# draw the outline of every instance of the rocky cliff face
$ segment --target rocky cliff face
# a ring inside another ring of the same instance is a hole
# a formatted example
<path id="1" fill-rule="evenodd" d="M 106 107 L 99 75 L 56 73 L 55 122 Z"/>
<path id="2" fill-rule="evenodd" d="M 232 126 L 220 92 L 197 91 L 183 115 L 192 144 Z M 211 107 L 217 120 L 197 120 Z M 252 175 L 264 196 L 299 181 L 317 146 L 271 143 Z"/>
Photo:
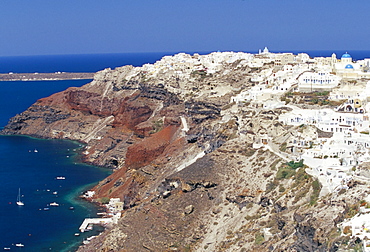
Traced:
<path id="1" fill-rule="evenodd" d="M 124 204 L 123 216 L 117 224 L 109 227 L 89 244 L 82 247 L 78 251 L 308 251 L 335 251 L 344 244 L 349 247 L 355 244 L 339 236 L 336 226 L 357 204 L 360 197 L 347 197 L 368 189 L 360 183 L 354 183 L 348 192 L 319 199 L 320 183 L 304 172 L 304 167 L 292 168 L 286 165 L 289 157 L 279 154 L 282 146 L 290 135 L 294 135 L 297 129 L 282 125 L 278 120 L 278 115 L 290 109 L 263 110 L 258 104 L 237 104 L 229 103 L 231 96 L 252 86 L 250 80 L 251 68 L 235 63 L 224 63 L 222 70 L 211 75 L 198 71 L 182 78 L 169 71 L 159 71 L 155 78 L 148 78 L 148 73 L 142 69 L 129 66 L 98 72 L 92 82 L 80 88 L 71 88 L 38 101 L 27 110 L 11 119 L 2 134 L 23 134 L 43 138 L 59 138 L 77 140 L 87 144 L 83 153 L 83 161 L 115 169 L 114 173 L 96 186 L 94 200 L 98 201 L 104 197 L 119 197 Z M 253 144 L 263 137 L 269 138 L 275 148 L 262 146 L 253 148 Z"/>

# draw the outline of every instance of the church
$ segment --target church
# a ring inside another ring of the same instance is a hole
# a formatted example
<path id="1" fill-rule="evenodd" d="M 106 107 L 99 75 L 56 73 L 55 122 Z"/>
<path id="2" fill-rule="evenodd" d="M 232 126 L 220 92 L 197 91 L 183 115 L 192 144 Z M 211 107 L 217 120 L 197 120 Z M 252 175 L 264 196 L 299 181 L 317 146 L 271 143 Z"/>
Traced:
<path id="1" fill-rule="evenodd" d="M 333 71 L 334 72 L 339 76 L 346 79 L 368 78 L 370 77 L 369 73 L 368 73 L 363 72 L 363 70 L 362 66 L 358 63 L 353 62 L 351 55 L 346 52 L 342 56 L 340 60 L 334 64 Z M 331 57 L 336 57 L 334 53 Z"/>

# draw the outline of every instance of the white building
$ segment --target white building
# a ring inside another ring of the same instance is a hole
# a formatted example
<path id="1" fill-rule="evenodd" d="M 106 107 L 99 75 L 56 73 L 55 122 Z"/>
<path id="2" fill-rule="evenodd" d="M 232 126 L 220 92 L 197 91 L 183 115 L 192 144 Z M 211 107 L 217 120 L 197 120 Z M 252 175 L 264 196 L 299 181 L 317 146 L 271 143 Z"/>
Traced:
<path id="1" fill-rule="evenodd" d="M 299 92 L 306 92 L 323 91 L 327 91 L 331 90 L 338 85 L 341 79 L 341 78 L 335 75 L 331 74 L 327 72 L 304 72 L 303 74 L 299 76 L 298 81 L 298 88 Z"/>
<path id="2" fill-rule="evenodd" d="M 319 129 L 326 132 L 350 132 L 355 131 L 360 132 L 369 130 L 369 119 L 367 114 L 346 113 L 342 113 L 336 112 L 330 109 L 318 109 L 316 110 L 300 109 L 297 108 L 292 111 L 288 113 L 282 114 L 279 118 L 280 121 L 288 125 L 293 125 L 298 126 L 302 124 L 306 124 L 315 126 Z"/>
<path id="3" fill-rule="evenodd" d="M 346 53 L 342 55 L 340 62 L 337 62 L 334 66 L 334 70 L 338 76 L 341 76 L 342 78 L 351 79 L 370 78 L 370 73 L 362 71 L 364 70 L 366 66 L 362 64 L 357 62 L 353 62 L 351 55 L 347 53 Z"/>

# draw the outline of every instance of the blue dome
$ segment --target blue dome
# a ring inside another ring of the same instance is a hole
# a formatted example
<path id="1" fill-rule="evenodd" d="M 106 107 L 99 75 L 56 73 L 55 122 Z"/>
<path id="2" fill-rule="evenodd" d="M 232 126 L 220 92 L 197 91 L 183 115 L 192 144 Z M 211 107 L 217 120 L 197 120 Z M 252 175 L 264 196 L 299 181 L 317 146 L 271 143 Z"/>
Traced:
<path id="1" fill-rule="evenodd" d="M 351 64 L 347 64 L 345 67 L 345 69 L 354 69 L 352 65 Z"/>
<path id="2" fill-rule="evenodd" d="M 344 54 L 343 54 L 341 58 L 352 58 L 350 54 L 346 53 Z"/>

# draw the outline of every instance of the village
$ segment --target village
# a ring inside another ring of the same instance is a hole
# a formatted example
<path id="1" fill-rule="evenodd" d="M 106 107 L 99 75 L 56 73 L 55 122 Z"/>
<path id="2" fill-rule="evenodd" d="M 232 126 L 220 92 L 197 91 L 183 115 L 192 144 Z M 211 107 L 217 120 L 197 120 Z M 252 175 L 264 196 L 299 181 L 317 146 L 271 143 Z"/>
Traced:
<path id="1" fill-rule="evenodd" d="M 195 76 L 218 74 L 225 74 L 233 69 L 225 68 L 225 64 L 231 64 L 235 69 L 246 68 L 253 69 L 250 76 L 251 87 L 240 91 L 230 99 L 230 104 L 235 108 L 231 113 L 238 117 L 238 108 L 246 104 L 262 110 L 271 110 L 285 107 L 288 111 L 280 115 L 279 120 L 282 124 L 297 127 L 302 129 L 288 138 L 284 150 L 277 148 L 270 140 L 269 133 L 255 136 L 254 148 L 265 148 L 274 152 L 285 160 L 304 161 L 307 173 L 317 178 L 322 186 L 320 197 L 338 193 L 342 190 L 346 190 L 348 182 L 355 177 L 370 182 L 370 176 L 366 177 L 358 172 L 357 167 L 365 162 L 370 161 L 370 137 L 369 133 L 370 125 L 369 117 L 370 107 L 370 59 L 365 59 L 354 61 L 349 53 L 344 53 L 339 60 L 334 53 L 329 57 L 317 57 L 311 58 L 307 53 L 271 53 L 266 47 L 257 54 L 226 52 L 216 52 L 205 55 L 180 53 L 173 56 L 166 56 L 153 64 L 146 64 L 133 70 L 130 76 L 126 76 L 127 80 L 136 75 L 141 74 L 144 81 L 165 76 L 170 76 L 175 79 L 191 80 Z M 364 241 L 364 251 L 370 251 L 370 246 L 367 240 L 370 235 L 366 236 L 370 226 L 370 213 L 364 208 L 352 219 L 338 226 L 342 231 L 352 229 L 351 235 Z M 90 224 L 99 224 L 116 223 L 123 209 L 119 198 L 112 198 L 106 206 L 110 214 L 109 218 L 86 219 L 80 229 L 83 233 Z M 224 86 L 217 89 L 209 88 L 209 96 L 221 96 L 232 89 Z M 170 91 L 175 93 L 179 90 L 187 90 L 186 81 L 179 86 L 166 85 Z M 185 118 L 181 118 L 184 130 L 188 128 Z M 89 198 L 93 197 L 94 192 L 90 191 L 85 196 Z M 370 197 L 364 201 L 370 202 Z"/>
<path id="2" fill-rule="evenodd" d="M 368 182 L 370 178 L 357 172 L 357 167 L 363 163 L 370 160 L 369 148 L 370 144 L 369 127 L 369 116 L 370 78 L 369 65 L 370 59 L 365 59 L 354 62 L 350 54 L 344 53 L 338 61 L 335 54 L 328 58 L 320 57 L 311 59 L 304 55 L 295 56 L 291 54 L 270 54 L 266 48 L 255 57 L 274 60 L 274 66 L 281 65 L 280 70 L 266 69 L 254 75 L 251 81 L 255 82 L 255 86 L 250 90 L 242 92 L 236 96 L 232 97 L 231 102 L 240 103 L 249 102 L 256 105 L 261 104 L 265 110 L 283 107 L 287 107 L 290 111 L 281 115 L 278 120 L 285 125 L 291 125 L 302 129 L 302 133 L 298 132 L 295 136 L 289 138 L 286 147 L 290 159 L 303 160 L 308 167 L 305 171 L 318 179 L 323 187 L 319 195 L 337 194 L 342 190 L 348 189 L 347 183 L 355 177 Z M 352 218 L 338 225 L 342 232 L 363 240 L 363 251 L 370 251 L 370 212 L 368 208 L 370 200 L 367 196 L 359 212 Z M 315 97 L 309 101 L 317 106 L 306 107 L 299 104 L 289 104 L 291 99 L 299 99 L 305 92 L 311 95 L 326 96 L 327 100 L 321 101 Z M 285 153 L 273 147 L 268 135 L 256 137 L 255 147 L 259 148 L 264 145 L 283 157 Z M 337 105 L 332 108 L 324 107 L 328 104 Z M 319 129 L 312 131 L 312 127 Z"/>
<path id="3" fill-rule="evenodd" d="M 346 190 L 348 182 L 354 177 L 370 182 L 370 177 L 365 177 L 356 170 L 359 165 L 370 160 L 369 146 L 370 147 L 369 123 L 370 101 L 370 59 L 365 59 L 354 61 L 349 53 L 345 53 L 338 59 L 334 53 L 329 57 L 317 57 L 311 58 L 307 53 L 300 53 L 296 56 L 292 53 L 271 53 L 266 47 L 257 54 L 225 52 L 216 52 L 206 55 L 190 55 L 181 53 L 172 57 L 168 56 L 152 65 L 147 64 L 142 67 L 148 74 L 148 78 L 155 77 L 162 72 L 171 72 L 177 78 L 189 78 L 194 71 L 201 71 L 205 74 L 213 74 L 224 70 L 223 63 L 236 64 L 235 68 L 246 66 L 260 70 L 253 73 L 250 80 L 254 84 L 249 90 L 243 90 L 231 98 L 230 103 L 242 106 L 246 103 L 268 110 L 283 107 L 288 107 L 290 111 L 281 115 L 279 119 L 283 124 L 304 127 L 314 127 L 321 131 L 321 135 L 311 129 L 288 140 L 287 145 L 289 156 L 282 152 L 269 142 L 269 134 L 257 136 L 254 144 L 255 148 L 265 147 L 288 160 L 295 159 L 294 161 L 304 160 L 304 164 L 308 166 L 306 172 L 318 179 L 322 186 L 320 197 L 330 194 L 337 194 L 342 190 Z M 370 210 L 363 206 L 357 215 L 338 226 L 344 232 L 349 229 L 353 237 L 357 237 L 363 240 L 363 251 L 370 251 Z M 316 94 L 327 97 L 325 101 L 315 100 L 310 100 L 315 106 L 309 108 L 288 102 L 294 98 L 294 93 L 305 94 Z M 370 196 L 365 200 L 370 204 Z M 328 108 L 323 105 L 335 105 Z M 236 108 L 235 113 L 237 117 L 238 110 Z"/>

